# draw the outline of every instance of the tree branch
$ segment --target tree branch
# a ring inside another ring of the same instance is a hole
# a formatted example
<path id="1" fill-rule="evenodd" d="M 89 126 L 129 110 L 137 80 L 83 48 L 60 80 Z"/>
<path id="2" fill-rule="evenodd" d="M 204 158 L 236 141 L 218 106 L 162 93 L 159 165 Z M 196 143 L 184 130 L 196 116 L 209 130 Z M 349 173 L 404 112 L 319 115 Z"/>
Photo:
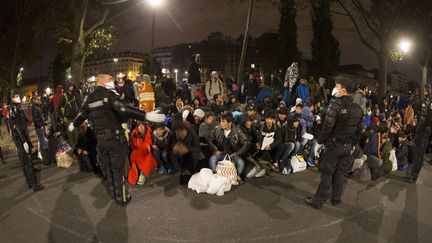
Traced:
<path id="1" fill-rule="evenodd" d="M 356 30 L 362 43 L 372 51 L 375 55 L 379 56 L 379 51 L 371 44 L 367 41 L 360 30 L 359 26 L 357 22 L 350 11 L 348 9 L 341 0 L 337 0 L 337 1 L 347 14 L 353 23 Z"/>
<path id="2" fill-rule="evenodd" d="M 376 29 L 372 25 L 370 22 L 371 17 L 369 13 L 367 12 L 363 6 L 360 1 L 356 0 L 352 0 L 352 2 L 360 12 L 366 24 L 371 31 L 372 32 L 376 35 L 378 39 L 380 39 L 382 38 Z"/>
<path id="3" fill-rule="evenodd" d="M 104 12 L 100 19 L 97 21 L 86 30 L 84 32 L 84 36 L 86 37 L 90 34 L 94 32 L 96 29 L 97 28 L 103 24 L 104 24 L 105 21 L 109 13 L 109 9 L 107 8 L 105 8 Z"/>
<path id="4" fill-rule="evenodd" d="M 338 11 L 330 10 L 330 13 L 343 16 L 348 16 L 349 18 L 349 15 L 345 13 L 340 12 Z"/>

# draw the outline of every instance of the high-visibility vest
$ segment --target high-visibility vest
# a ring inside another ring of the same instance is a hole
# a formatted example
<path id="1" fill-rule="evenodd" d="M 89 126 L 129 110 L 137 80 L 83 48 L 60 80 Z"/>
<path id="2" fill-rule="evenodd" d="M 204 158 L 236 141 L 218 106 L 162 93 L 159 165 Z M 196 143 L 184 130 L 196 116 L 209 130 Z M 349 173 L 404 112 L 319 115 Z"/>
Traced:
<path id="1" fill-rule="evenodd" d="M 139 109 L 148 112 L 154 111 L 155 107 L 155 96 L 153 88 L 150 82 L 143 80 L 139 88 Z"/>

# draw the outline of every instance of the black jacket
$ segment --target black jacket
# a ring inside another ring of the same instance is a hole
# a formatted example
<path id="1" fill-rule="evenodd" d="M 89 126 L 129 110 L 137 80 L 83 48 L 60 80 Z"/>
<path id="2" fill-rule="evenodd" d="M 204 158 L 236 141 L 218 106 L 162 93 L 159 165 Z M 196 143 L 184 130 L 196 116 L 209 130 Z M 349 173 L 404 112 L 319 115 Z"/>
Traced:
<path id="1" fill-rule="evenodd" d="M 188 83 L 191 84 L 196 84 L 201 83 L 201 81 L 199 69 L 199 65 L 193 60 L 190 64 L 188 70 L 189 75 L 188 78 Z"/>
<path id="2" fill-rule="evenodd" d="M 163 151 L 168 150 L 169 146 L 170 138 L 172 135 L 171 131 L 167 128 L 165 129 L 167 130 L 164 135 L 165 136 L 159 137 L 158 138 L 157 133 L 155 129 L 152 134 L 153 145 L 155 145 L 157 146 L 159 150 Z"/>
<path id="3" fill-rule="evenodd" d="M 188 152 L 193 154 L 193 156 L 197 156 L 201 153 L 201 149 L 199 139 L 195 132 L 187 128 L 188 132 L 187 131 L 187 135 L 184 139 L 180 139 L 173 133 L 171 137 L 170 135 L 169 150 L 171 151 L 176 143 L 181 143 L 185 145 L 188 149 L 190 151 Z"/>
<path id="4" fill-rule="evenodd" d="M 398 163 L 398 164 L 403 165 L 408 163 L 409 147 L 408 148 L 409 143 L 408 140 L 406 140 L 400 144 L 396 152 L 396 156 Z"/>
<path id="5" fill-rule="evenodd" d="M 225 138 L 224 130 L 218 125 L 211 133 L 208 141 L 209 145 L 213 152 L 221 151 L 225 154 L 237 153 L 240 156 L 244 155 L 248 151 L 250 143 L 247 138 L 245 134 L 244 134 L 239 127 L 233 126 L 229 135 Z"/>
<path id="6" fill-rule="evenodd" d="M 34 125 L 36 129 L 40 128 L 46 124 L 45 116 L 44 113 L 42 105 L 40 105 L 33 103 L 32 108 L 32 116 Z"/>
<path id="7" fill-rule="evenodd" d="M 68 91 L 63 94 L 57 107 L 57 111 L 60 111 L 60 114 L 70 120 L 73 120 L 79 112 L 82 102 L 80 95 L 79 96 L 77 92 L 72 93 L 72 94 Z"/>
<path id="8" fill-rule="evenodd" d="M 282 136 L 283 134 L 280 127 L 279 129 L 276 124 L 273 123 L 271 128 L 268 128 L 264 121 L 261 125 L 258 141 L 258 142 L 261 146 L 265 137 L 272 137 L 274 138 L 274 142 L 270 145 L 270 150 L 272 150 L 274 149 L 283 142 L 283 138 Z"/>
<path id="9" fill-rule="evenodd" d="M 363 127 L 363 114 L 360 106 L 354 103 L 352 97 L 348 96 L 344 96 L 342 97 L 333 99 L 330 103 L 327 111 L 325 115 L 325 119 L 323 123 L 322 128 L 320 135 L 317 139 L 319 144 L 324 144 L 330 140 L 340 143 L 355 143 L 359 140 L 361 135 L 361 131 Z"/>

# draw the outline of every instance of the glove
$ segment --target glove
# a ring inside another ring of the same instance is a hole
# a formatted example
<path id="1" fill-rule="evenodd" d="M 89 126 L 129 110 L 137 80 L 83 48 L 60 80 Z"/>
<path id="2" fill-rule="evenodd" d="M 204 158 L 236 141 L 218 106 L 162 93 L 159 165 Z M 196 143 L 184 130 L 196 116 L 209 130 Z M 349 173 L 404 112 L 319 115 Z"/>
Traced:
<path id="1" fill-rule="evenodd" d="M 146 114 L 146 120 L 153 122 L 160 123 L 164 121 L 166 117 L 164 114 L 159 114 L 159 111 L 155 111 L 147 113 Z"/>
<path id="2" fill-rule="evenodd" d="M 29 146 L 27 142 L 26 141 L 23 145 L 24 149 L 27 154 L 30 152 Z"/>
<path id="3" fill-rule="evenodd" d="M 70 123 L 68 127 L 68 131 L 71 132 L 75 129 L 75 126 L 74 128 L 73 123 Z"/>
<path id="4" fill-rule="evenodd" d="M 319 158 L 321 153 L 324 149 L 324 145 L 322 144 L 318 144 L 315 146 L 315 149 L 314 153 L 315 151 L 315 155 L 318 159 Z"/>

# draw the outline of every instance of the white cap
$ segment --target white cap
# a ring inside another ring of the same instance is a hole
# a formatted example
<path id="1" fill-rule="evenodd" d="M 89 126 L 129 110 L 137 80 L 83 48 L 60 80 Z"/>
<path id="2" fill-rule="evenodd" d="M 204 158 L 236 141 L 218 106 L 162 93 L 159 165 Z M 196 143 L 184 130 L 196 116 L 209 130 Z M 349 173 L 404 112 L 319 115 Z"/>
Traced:
<path id="1" fill-rule="evenodd" d="M 316 120 L 321 120 L 321 118 L 318 114 L 316 117 Z"/>
<path id="2" fill-rule="evenodd" d="M 196 109 L 193 114 L 193 116 L 197 116 L 201 119 L 203 119 L 205 115 L 205 112 L 204 111 L 200 109 Z"/>
<path id="3" fill-rule="evenodd" d="M 182 114 L 182 118 L 185 119 L 187 118 L 190 113 L 190 111 L 188 110 L 184 110 Z"/>

